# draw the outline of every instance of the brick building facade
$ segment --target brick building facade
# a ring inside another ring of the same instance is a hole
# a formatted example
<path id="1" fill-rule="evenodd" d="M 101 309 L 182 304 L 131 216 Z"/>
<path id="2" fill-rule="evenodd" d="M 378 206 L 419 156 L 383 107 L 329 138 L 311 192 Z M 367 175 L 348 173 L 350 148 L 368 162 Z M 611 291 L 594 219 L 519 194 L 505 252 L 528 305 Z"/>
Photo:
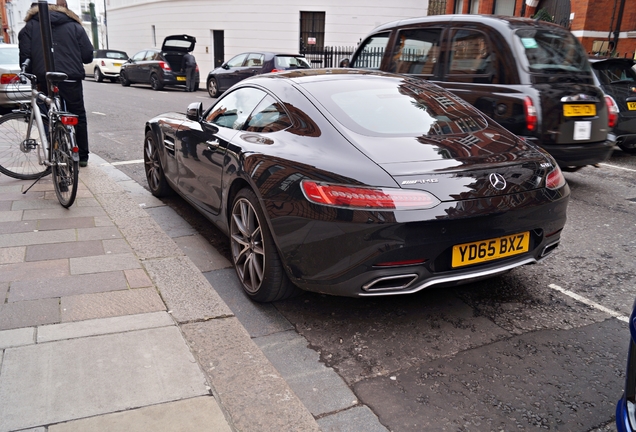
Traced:
<path id="1" fill-rule="evenodd" d="M 636 50 L 636 11 L 633 0 L 456 0 L 447 0 L 445 13 L 468 13 L 491 14 L 503 13 L 509 15 L 531 17 L 543 10 L 557 23 L 569 29 L 581 42 L 589 54 L 605 54 L 615 46 L 614 54 L 623 57 L 633 57 Z"/>

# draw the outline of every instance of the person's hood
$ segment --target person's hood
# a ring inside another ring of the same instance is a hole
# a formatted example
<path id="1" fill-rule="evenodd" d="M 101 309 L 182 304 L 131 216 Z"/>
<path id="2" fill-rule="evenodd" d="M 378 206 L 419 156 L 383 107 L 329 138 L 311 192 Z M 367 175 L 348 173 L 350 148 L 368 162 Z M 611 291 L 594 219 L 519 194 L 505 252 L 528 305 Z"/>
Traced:
<path id="1" fill-rule="evenodd" d="M 56 26 L 68 22 L 70 19 L 82 24 L 80 18 L 73 12 L 67 8 L 61 6 L 53 5 L 49 5 L 49 11 L 58 13 L 50 13 L 50 18 L 51 26 L 55 27 Z M 27 22 L 32 19 L 39 21 L 39 10 L 38 6 L 34 6 L 28 10 L 26 15 L 24 21 Z"/>

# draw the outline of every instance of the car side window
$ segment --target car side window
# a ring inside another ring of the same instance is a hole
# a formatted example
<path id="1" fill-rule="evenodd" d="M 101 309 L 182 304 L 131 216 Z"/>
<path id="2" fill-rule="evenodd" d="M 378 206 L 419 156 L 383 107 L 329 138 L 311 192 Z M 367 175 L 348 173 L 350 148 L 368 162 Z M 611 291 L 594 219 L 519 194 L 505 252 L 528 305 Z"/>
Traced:
<path id="1" fill-rule="evenodd" d="M 245 129 L 246 131 L 263 133 L 280 131 L 290 127 L 292 123 L 289 116 L 281 104 L 272 97 L 268 95 L 258 105 L 248 120 Z"/>
<path id="2" fill-rule="evenodd" d="M 403 30 L 398 33 L 397 41 L 392 53 L 392 60 L 388 70 L 392 72 L 404 74 L 433 75 L 435 67 L 439 59 L 440 51 L 440 38 L 442 29 L 438 28 L 429 29 L 426 28 L 422 29 L 411 29 Z"/>
<path id="3" fill-rule="evenodd" d="M 148 51 L 144 59 L 146 61 L 158 60 L 158 53 L 153 51 Z"/>
<path id="4" fill-rule="evenodd" d="M 264 60 L 264 56 L 263 54 L 255 53 L 250 53 L 247 58 L 246 66 L 249 67 L 259 67 L 263 65 Z"/>
<path id="5" fill-rule="evenodd" d="M 241 67 L 247 55 L 246 53 L 235 56 L 226 63 L 228 67 Z"/>
<path id="6" fill-rule="evenodd" d="M 132 57 L 132 60 L 137 61 L 142 61 L 144 58 L 146 54 L 146 51 L 142 51 L 137 53 Z"/>
<path id="7" fill-rule="evenodd" d="M 205 116 L 205 121 L 221 127 L 234 129 L 238 130 L 242 129 L 247 119 L 259 103 L 267 94 L 262 90 L 250 87 L 242 87 L 226 95 L 217 102 L 209 111 Z"/>
<path id="8" fill-rule="evenodd" d="M 455 29 L 451 39 L 451 48 L 449 53 L 448 72 L 449 75 L 454 75 L 452 81 L 483 83 L 494 83 L 495 62 L 496 58 L 485 34 L 475 30 Z"/>
<path id="9" fill-rule="evenodd" d="M 368 38 L 362 43 L 361 47 L 357 52 L 357 56 L 351 60 L 350 67 L 355 68 L 379 70 L 390 36 L 390 31 L 373 35 Z"/>

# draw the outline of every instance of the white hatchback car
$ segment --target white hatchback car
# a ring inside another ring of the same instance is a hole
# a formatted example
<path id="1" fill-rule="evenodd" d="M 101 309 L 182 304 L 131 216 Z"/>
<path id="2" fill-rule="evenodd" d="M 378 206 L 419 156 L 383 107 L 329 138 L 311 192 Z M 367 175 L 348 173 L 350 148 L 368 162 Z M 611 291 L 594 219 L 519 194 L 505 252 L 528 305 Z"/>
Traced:
<path id="1" fill-rule="evenodd" d="M 121 65 L 127 61 L 129 57 L 126 52 L 122 51 L 105 49 L 94 50 L 93 57 L 93 62 L 84 65 L 86 75 L 94 77 L 95 81 L 101 82 L 106 78 L 110 79 L 111 82 L 116 82 L 119 77 Z"/>
<path id="2" fill-rule="evenodd" d="M 17 44 L 0 44 L 0 106 L 5 107 L 11 107 L 30 100 L 30 92 L 31 88 L 30 84 L 20 84 L 18 74 L 20 70 L 19 61 L 19 49 Z"/>

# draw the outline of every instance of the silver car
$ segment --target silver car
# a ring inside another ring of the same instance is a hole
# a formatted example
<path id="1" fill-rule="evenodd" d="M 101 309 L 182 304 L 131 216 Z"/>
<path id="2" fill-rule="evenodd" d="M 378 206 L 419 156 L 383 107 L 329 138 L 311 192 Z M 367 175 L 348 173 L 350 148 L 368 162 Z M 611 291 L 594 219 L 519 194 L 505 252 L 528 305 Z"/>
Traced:
<path id="1" fill-rule="evenodd" d="M 30 100 L 30 84 L 20 84 L 19 79 L 17 74 L 20 70 L 19 61 L 19 49 L 17 44 L 0 44 L 0 106 L 5 107 L 11 107 Z"/>

